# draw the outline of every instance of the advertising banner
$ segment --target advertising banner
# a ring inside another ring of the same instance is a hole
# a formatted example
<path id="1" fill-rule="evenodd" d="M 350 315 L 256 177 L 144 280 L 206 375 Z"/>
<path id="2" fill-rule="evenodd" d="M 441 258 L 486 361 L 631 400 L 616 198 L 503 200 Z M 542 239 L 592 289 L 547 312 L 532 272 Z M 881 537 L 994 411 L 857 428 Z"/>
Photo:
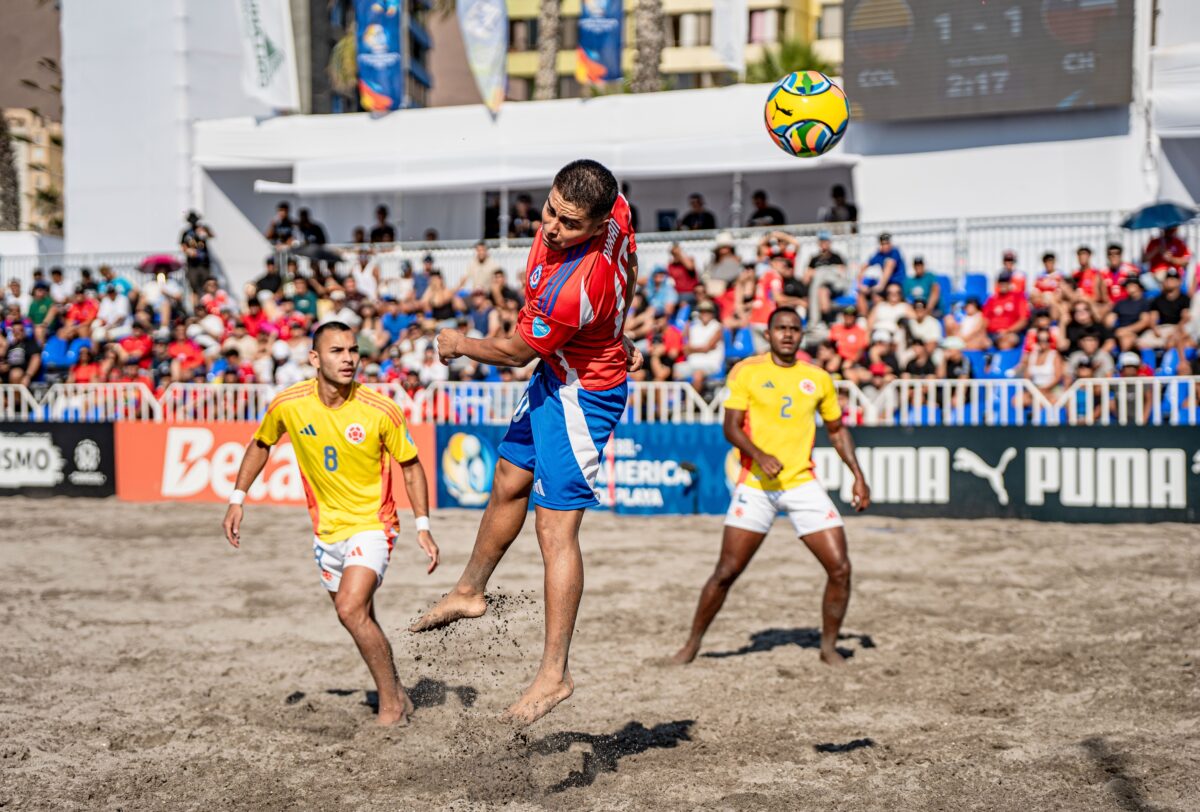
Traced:
<path id="1" fill-rule="evenodd" d="M 457 4 L 457 14 L 468 62 L 484 104 L 493 114 L 497 113 L 504 99 L 506 80 L 506 64 L 508 45 L 508 17 L 504 0 L 459 0 Z"/>
<path id="2" fill-rule="evenodd" d="M 903 428 L 853 428 L 858 457 L 872 490 L 871 514 L 898 517 L 1019 518 L 1061 522 L 1193 522 L 1200 519 L 1200 429 L 1175 427 L 937 427 Z M 604 450 L 596 490 L 602 505 L 623 514 L 724 514 L 739 471 L 739 457 L 724 440 L 720 425 L 620 425 Z M 481 507 L 486 504 L 498 455 L 496 451 L 506 426 L 443 426 L 438 428 L 440 506 Z M 817 476 L 842 510 L 849 515 L 852 479 L 820 429 L 813 455 Z"/>
<path id="3" fill-rule="evenodd" d="M 104 497 L 115 494 L 115 462 L 113 425 L 108 423 L 66 424 L 0 423 L 0 495 L 55 495 Z"/>
<path id="4" fill-rule="evenodd" d="M 254 422 L 189 424 L 166 424 L 127 422 L 116 425 L 116 452 L 117 496 L 123 500 L 152 502 L 167 501 L 226 502 L 232 492 L 244 450 L 258 425 Z M 248 493 L 247 501 L 256 503 L 302 505 L 306 503 L 302 480 L 290 440 L 286 436 L 272 450 L 268 463 Z M 436 481 L 435 440 L 432 425 L 411 425 L 409 429 L 417 446 L 430 488 L 431 508 L 437 505 L 434 485 Z M 409 504 L 398 463 L 393 463 L 394 494 L 398 505 L 407 508 Z"/>
<path id="5" fill-rule="evenodd" d="M 576 79 L 583 86 L 603 87 L 605 83 L 622 79 L 621 59 L 624 21 L 622 0 L 583 0 L 578 23 L 578 41 L 576 71 Z"/>
<path id="6" fill-rule="evenodd" d="M 247 94 L 277 110 L 300 110 L 300 105 L 296 60 L 290 4 L 289 0 L 237 0 L 243 55 L 243 87 Z"/>
<path id="7" fill-rule="evenodd" d="M 355 9 L 357 33 L 357 56 L 360 102 L 362 109 L 371 112 L 385 112 L 397 109 L 402 105 L 404 92 L 401 49 L 401 0 L 355 0 Z"/>
<path id="8" fill-rule="evenodd" d="M 748 0 L 714 0 L 712 10 L 712 47 L 721 63 L 740 76 L 745 72 L 745 48 L 749 38 L 749 17 Z"/>

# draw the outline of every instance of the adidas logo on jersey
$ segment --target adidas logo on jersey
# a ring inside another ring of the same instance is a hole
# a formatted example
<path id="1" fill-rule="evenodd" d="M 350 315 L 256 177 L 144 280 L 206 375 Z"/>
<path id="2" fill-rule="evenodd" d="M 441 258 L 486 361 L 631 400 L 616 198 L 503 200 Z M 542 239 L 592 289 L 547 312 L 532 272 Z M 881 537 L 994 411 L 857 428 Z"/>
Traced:
<path id="1" fill-rule="evenodd" d="M 301 428 L 300 434 L 313 437 L 317 436 L 317 432 L 311 423 L 308 423 L 302 430 Z"/>
<path id="2" fill-rule="evenodd" d="M 770 389 L 774 389 L 775 387 L 774 383 L 769 380 L 762 384 L 762 388 Z"/>

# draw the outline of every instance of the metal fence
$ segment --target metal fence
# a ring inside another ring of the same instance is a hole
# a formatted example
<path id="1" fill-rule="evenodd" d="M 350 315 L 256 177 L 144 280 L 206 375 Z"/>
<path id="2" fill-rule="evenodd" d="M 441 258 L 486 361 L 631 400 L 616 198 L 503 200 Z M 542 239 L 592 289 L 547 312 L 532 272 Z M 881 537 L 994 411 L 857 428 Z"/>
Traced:
<path id="1" fill-rule="evenodd" d="M 111 267 L 117 277 L 126 279 L 138 289 L 148 280 L 147 275 L 140 271 L 139 267 L 143 260 L 152 255 L 168 255 L 182 263 L 185 257 L 177 250 L 157 251 L 92 253 L 77 254 L 0 255 L 0 278 L 6 286 L 11 279 L 19 280 L 24 291 L 28 292 L 32 285 L 34 271 L 41 268 L 48 276 L 51 268 L 61 268 L 64 272 L 64 279 L 70 283 L 78 283 L 85 268 L 89 269 L 97 282 L 102 281 L 97 269 L 104 264 Z M 181 274 L 178 282 L 185 284 Z"/>
<path id="2" fill-rule="evenodd" d="M 1125 378 L 1079 380 L 1051 399 L 1025 379 L 983 380 L 896 380 L 876 391 L 865 391 L 847 380 L 836 383 L 847 424 L 866 426 L 902 426 L 1149 425 L 1200 426 L 1200 376 L 1183 377 Z M 0 418 L 12 422 L 94 422 L 117 421 L 193 422 L 258 421 L 279 388 L 260 384 L 174 384 L 156 395 L 143 384 L 60 384 L 49 387 L 40 398 L 22 386 L 0 386 Z M 369 385 L 395 402 L 411 422 L 456 425 L 505 425 L 521 404 L 525 383 L 441 382 L 411 395 L 394 383 Z M 632 383 L 622 423 L 720 423 L 723 419 L 724 391 L 707 401 L 686 382 Z"/>

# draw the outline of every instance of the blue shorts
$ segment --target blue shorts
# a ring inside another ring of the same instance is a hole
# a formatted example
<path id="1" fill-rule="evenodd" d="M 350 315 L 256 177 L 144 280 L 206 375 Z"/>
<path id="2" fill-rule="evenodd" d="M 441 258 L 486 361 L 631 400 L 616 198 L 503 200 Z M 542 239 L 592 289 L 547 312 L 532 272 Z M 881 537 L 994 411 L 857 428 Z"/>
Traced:
<path id="1" fill-rule="evenodd" d="M 600 466 L 600 454 L 625 409 L 627 398 L 627 384 L 623 383 L 609 390 L 593 391 L 562 383 L 539 364 L 513 416 L 510 426 L 498 449 L 500 457 L 534 474 L 533 501 L 535 505 L 556 510 L 572 510 L 600 504 L 593 491 Z"/>

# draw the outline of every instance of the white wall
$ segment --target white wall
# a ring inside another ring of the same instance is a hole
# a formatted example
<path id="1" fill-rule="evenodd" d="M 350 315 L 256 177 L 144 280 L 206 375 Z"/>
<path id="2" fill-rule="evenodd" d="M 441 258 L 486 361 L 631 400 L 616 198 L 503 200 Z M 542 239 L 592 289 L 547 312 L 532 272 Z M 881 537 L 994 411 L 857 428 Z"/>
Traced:
<path id="1" fill-rule="evenodd" d="M 65 0 L 62 4 L 64 134 L 67 249 L 73 252 L 164 249 L 174 246 L 192 201 L 191 124 L 195 119 L 242 115 L 265 115 L 271 111 L 243 95 L 240 82 L 241 58 L 235 0 Z"/>

